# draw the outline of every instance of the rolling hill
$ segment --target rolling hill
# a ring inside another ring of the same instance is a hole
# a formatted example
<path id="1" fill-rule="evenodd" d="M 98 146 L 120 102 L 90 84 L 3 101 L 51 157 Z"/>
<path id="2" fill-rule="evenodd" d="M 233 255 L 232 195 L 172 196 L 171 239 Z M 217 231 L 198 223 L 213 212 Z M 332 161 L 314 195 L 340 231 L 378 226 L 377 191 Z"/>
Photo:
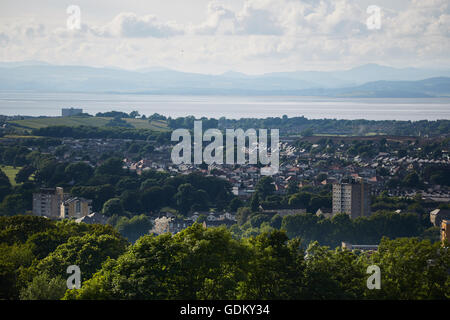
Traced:
<path id="1" fill-rule="evenodd" d="M 98 68 L 83 66 L 58 66 L 35 62 L 26 62 L 22 63 L 0 63 L 0 91 L 63 92 L 160 94 L 199 95 L 281 95 L 359 97 L 450 97 L 450 88 L 449 84 L 450 70 L 435 70 L 411 68 L 395 68 L 373 64 L 365 65 L 348 70 L 336 71 L 301 71 L 270 73 L 258 75 L 249 75 L 231 71 L 218 75 L 212 75 L 182 72 L 161 68 L 150 68 L 133 71 L 109 68 Z"/>
<path id="2" fill-rule="evenodd" d="M 29 118 L 21 120 L 14 120 L 7 122 L 25 129 L 37 129 L 52 126 L 68 126 L 72 127 L 81 126 L 86 126 L 101 127 L 106 125 L 112 118 L 108 117 L 86 117 L 73 116 L 69 117 L 47 117 Z M 152 121 L 151 124 L 148 120 L 142 119 L 133 119 L 123 118 L 127 123 L 131 124 L 133 128 L 140 129 L 148 129 L 156 131 L 168 131 L 167 124 L 163 121 Z"/>

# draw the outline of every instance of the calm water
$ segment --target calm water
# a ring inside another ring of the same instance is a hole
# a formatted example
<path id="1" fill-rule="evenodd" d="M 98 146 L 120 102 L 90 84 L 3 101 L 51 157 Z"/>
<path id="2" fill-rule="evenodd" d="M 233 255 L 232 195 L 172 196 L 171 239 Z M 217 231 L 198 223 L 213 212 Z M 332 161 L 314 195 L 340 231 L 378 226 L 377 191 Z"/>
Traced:
<path id="1" fill-rule="evenodd" d="M 423 120 L 450 119 L 450 98 L 424 98 L 416 99 L 394 98 L 378 98 L 374 99 L 352 98 L 347 99 L 308 97 L 284 97 L 272 96 L 268 97 L 204 96 L 173 96 L 139 95 L 91 94 L 56 93 L 0 93 L 0 114 L 6 115 L 55 116 L 61 115 L 61 108 L 78 107 L 91 114 L 113 110 L 128 112 L 138 110 L 141 114 L 150 115 L 156 112 L 164 115 L 173 117 L 191 115 L 198 117 L 204 116 L 218 118 L 224 116 L 228 118 L 255 117 L 259 118 L 289 116 L 304 116 L 311 119 L 317 118 L 388 120 Z"/>

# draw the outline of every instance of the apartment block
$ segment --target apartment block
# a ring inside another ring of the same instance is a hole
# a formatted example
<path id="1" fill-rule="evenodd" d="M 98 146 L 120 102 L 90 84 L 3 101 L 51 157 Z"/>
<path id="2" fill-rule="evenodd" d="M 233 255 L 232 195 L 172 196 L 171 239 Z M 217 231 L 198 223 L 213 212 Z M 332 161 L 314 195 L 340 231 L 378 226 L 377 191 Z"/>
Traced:
<path id="1" fill-rule="evenodd" d="M 60 214 L 60 206 L 64 198 L 63 188 L 58 187 L 56 188 L 41 188 L 40 193 L 33 193 L 33 215 L 39 216 L 43 216 L 51 218 L 59 218 Z"/>
<path id="2" fill-rule="evenodd" d="M 55 188 L 41 188 L 39 193 L 33 193 L 33 215 L 46 217 L 54 219 L 65 218 L 80 218 L 88 215 L 92 213 L 92 200 L 85 199 L 80 197 L 70 197 L 69 194 L 65 194 L 62 187 Z"/>
<path id="3" fill-rule="evenodd" d="M 333 215 L 340 213 L 348 214 L 352 219 L 363 216 L 368 216 L 371 214 L 370 205 L 370 192 L 371 190 L 370 185 L 363 181 L 348 180 L 348 182 L 338 183 L 333 184 L 332 211 Z"/>
<path id="4" fill-rule="evenodd" d="M 61 112 L 63 117 L 70 116 L 78 115 L 83 113 L 83 109 L 75 108 L 62 108 Z"/>

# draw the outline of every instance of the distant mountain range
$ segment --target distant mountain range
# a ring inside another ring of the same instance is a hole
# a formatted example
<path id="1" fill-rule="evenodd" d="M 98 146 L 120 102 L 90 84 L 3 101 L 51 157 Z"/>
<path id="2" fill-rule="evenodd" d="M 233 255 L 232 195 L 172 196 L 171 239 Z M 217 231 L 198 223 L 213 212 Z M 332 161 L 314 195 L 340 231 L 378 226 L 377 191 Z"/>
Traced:
<path id="1" fill-rule="evenodd" d="M 149 68 L 132 71 L 112 68 L 98 68 L 82 66 L 59 66 L 36 61 L 0 63 L 0 91 L 72 92 L 159 94 L 208 95 L 287 95 L 310 96 L 353 97 L 450 97 L 450 70 L 440 70 L 409 68 L 399 68 L 370 64 L 343 71 L 302 71 L 269 73 L 261 75 L 248 75 L 232 71 L 219 75 L 211 75 L 181 72 L 163 68 Z"/>

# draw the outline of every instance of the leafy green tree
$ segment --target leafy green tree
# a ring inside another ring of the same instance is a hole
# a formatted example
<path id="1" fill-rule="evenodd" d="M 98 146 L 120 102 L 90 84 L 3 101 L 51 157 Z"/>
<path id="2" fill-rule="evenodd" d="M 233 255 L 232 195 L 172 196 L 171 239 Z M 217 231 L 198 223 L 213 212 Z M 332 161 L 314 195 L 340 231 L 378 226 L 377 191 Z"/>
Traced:
<path id="1" fill-rule="evenodd" d="M 260 207 L 260 198 L 258 194 L 259 193 L 255 193 L 252 197 L 251 201 L 250 202 L 250 208 L 252 212 L 259 212 L 261 210 Z"/>
<path id="2" fill-rule="evenodd" d="M 83 162 L 75 162 L 77 163 L 72 163 L 68 165 L 65 169 L 65 173 L 67 176 L 69 181 L 73 181 L 77 184 L 79 184 L 87 182 L 92 176 L 94 172 L 94 170 L 90 165 Z"/>
<path id="3" fill-rule="evenodd" d="M 293 194 L 293 195 L 289 197 L 289 201 L 288 202 L 289 206 L 293 207 L 294 208 L 307 208 L 309 204 L 311 198 L 311 194 L 306 192 L 298 192 L 300 193 Z"/>
<path id="4" fill-rule="evenodd" d="M 258 182 L 255 187 L 255 191 L 256 191 L 262 200 L 266 199 L 266 197 L 273 194 L 275 190 L 274 181 L 272 177 L 268 176 L 263 176 Z"/>
<path id="5" fill-rule="evenodd" d="M 165 198 L 166 196 L 164 192 L 164 189 L 158 186 L 154 186 L 147 189 L 141 193 L 141 198 L 140 200 L 142 204 L 143 208 L 146 212 L 150 212 L 155 211 L 159 209 L 164 205 L 166 204 Z"/>
<path id="6" fill-rule="evenodd" d="M 201 224 L 206 221 L 207 221 L 207 216 L 204 214 L 200 214 L 197 219 L 196 222 Z"/>
<path id="7" fill-rule="evenodd" d="M 150 235 L 142 237 L 123 255 L 116 260 L 111 260 L 104 264 L 102 270 L 95 274 L 93 278 L 85 282 L 80 290 L 71 290 L 66 293 L 65 299 L 93 299 L 97 298 L 108 299 L 230 299 L 236 296 L 239 283 L 244 280 L 247 271 L 245 262 L 248 256 L 247 250 L 238 243 L 225 228 L 218 228 L 204 229 L 199 223 L 175 235 L 165 234 L 155 237 Z"/>
<path id="8" fill-rule="evenodd" d="M 292 195 L 299 192 L 298 182 L 293 179 L 289 181 L 287 189 L 287 193 L 288 195 Z"/>
<path id="9" fill-rule="evenodd" d="M 304 298 L 302 291 L 303 285 L 302 271 L 304 267 L 304 253 L 300 248 L 300 244 L 299 240 L 289 240 L 285 233 L 281 231 L 274 231 L 270 234 L 265 233 L 253 238 L 247 239 L 245 243 L 251 253 L 250 259 L 248 261 L 248 272 L 246 281 L 241 283 L 238 295 L 238 299 L 300 299 Z"/>
<path id="10" fill-rule="evenodd" d="M 195 202 L 195 189 L 191 184 L 187 183 L 183 184 L 178 187 L 178 191 L 174 196 L 177 206 L 181 213 L 185 214 L 188 213 L 192 206 Z"/>
<path id="11" fill-rule="evenodd" d="M 42 273 L 33 278 L 33 281 L 25 288 L 21 290 L 20 297 L 21 300 L 60 300 L 64 295 L 67 288 L 66 281 L 60 276 L 54 277 L 50 277 L 47 273 Z"/>
<path id="12" fill-rule="evenodd" d="M 122 166 L 123 168 L 123 163 L 121 159 L 119 158 L 109 158 L 96 168 L 95 173 L 97 175 L 120 175 L 123 171 Z"/>
<path id="13" fill-rule="evenodd" d="M 20 283 L 17 281 L 24 270 L 32 264 L 33 259 L 33 255 L 30 249 L 26 245 L 18 244 L 8 245 L 4 243 L 0 243 L 0 299 L 4 299 L 6 300 L 18 298 L 21 287 Z"/>
<path id="14" fill-rule="evenodd" d="M 42 259 L 52 252 L 60 245 L 66 242 L 70 236 L 76 235 L 74 234 L 69 235 L 68 233 L 61 230 L 62 228 L 54 228 L 41 232 L 35 233 L 28 238 L 26 243 L 31 250 L 34 256 L 38 259 Z"/>
<path id="15" fill-rule="evenodd" d="M 131 113 L 130 111 L 129 117 L 132 118 L 138 118 L 140 115 L 138 111 L 132 111 Z"/>
<path id="16" fill-rule="evenodd" d="M 283 218 L 278 214 L 276 214 L 271 218 L 270 223 L 270 225 L 274 228 L 276 229 L 280 229 L 282 225 Z"/>
<path id="17" fill-rule="evenodd" d="M 76 265 L 80 267 L 81 273 L 83 279 L 89 279 L 101 267 L 102 263 L 109 258 L 114 259 L 118 257 L 125 251 L 127 244 L 126 240 L 106 234 L 101 235 L 89 234 L 72 237 L 65 243 L 59 246 L 50 254 L 39 262 L 36 269 L 40 272 L 46 272 L 52 277 L 66 275 L 66 270 L 69 265 Z"/>
<path id="18" fill-rule="evenodd" d="M 238 209 L 236 216 L 237 221 L 239 225 L 244 225 L 242 224 L 246 223 L 252 212 L 250 208 L 246 207 L 242 207 Z"/>
<path id="19" fill-rule="evenodd" d="M 9 179 L 5 173 L 0 169 L 0 202 L 2 202 L 4 198 L 12 192 L 12 187 Z"/>
<path id="20" fill-rule="evenodd" d="M 9 216 L 21 214 L 26 214 L 27 209 L 28 209 L 22 195 L 20 194 L 10 194 L 5 197 L 0 205 L 0 214 L 3 215 L 9 215 Z"/>
<path id="21" fill-rule="evenodd" d="M 283 230 L 286 230 L 287 234 L 290 238 L 299 237 L 305 240 L 307 239 L 310 240 L 314 239 L 317 232 L 317 225 L 318 217 L 315 215 L 307 213 L 303 214 L 299 214 L 286 216 L 283 219 L 281 226 Z"/>
<path id="22" fill-rule="evenodd" d="M 244 205 L 243 201 L 236 197 L 232 199 L 228 207 L 228 211 L 229 210 L 232 212 L 237 212 L 237 211 L 239 208 L 244 206 Z"/>
<path id="23" fill-rule="evenodd" d="M 304 137 L 308 137 L 313 135 L 314 133 L 314 131 L 310 128 L 303 130 L 300 134 Z"/>
<path id="24" fill-rule="evenodd" d="M 309 299 L 317 299 L 321 300 L 328 299 L 361 299 L 366 289 L 366 280 L 368 276 L 365 273 L 366 269 L 366 265 L 358 260 L 358 256 L 353 252 L 346 250 L 336 249 L 334 252 L 327 247 L 320 247 L 317 242 L 312 242 L 306 251 L 306 266 L 304 272 L 304 276 L 305 296 Z"/>
<path id="25" fill-rule="evenodd" d="M 28 181 L 29 177 L 34 173 L 36 169 L 33 167 L 28 165 L 21 168 L 16 175 L 15 180 L 18 183 L 22 183 Z"/>
<path id="26" fill-rule="evenodd" d="M 367 263 L 378 265 L 381 271 L 381 289 L 371 291 L 366 294 L 368 298 L 383 299 L 400 299 L 404 300 L 419 299 L 450 299 L 450 277 L 448 273 L 448 267 L 450 264 L 450 252 L 445 248 L 441 247 L 439 241 L 433 244 L 427 240 L 420 241 L 418 238 L 403 238 L 392 240 L 384 238 L 381 242 L 377 252 L 372 255 Z"/>
<path id="27" fill-rule="evenodd" d="M 133 218 L 129 219 L 125 217 L 120 218 L 116 225 L 117 230 L 125 237 L 131 242 L 134 242 L 142 236 L 148 234 L 151 229 L 152 229 L 153 225 L 150 219 L 146 215 L 142 214 L 143 215 L 134 216 Z"/>
<path id="28" fill-rule="evenodd" d="M 29 237 L 36 233 L 43 232 L 55 228 L 54 222 L 50 220 L 43 217 L 32 216 L 26 215 L 18 215 L 10 217 L 0 217 L 0 243 L 3 243 L 11 245 L 17 243 L 25 243 Z"/>
<path id="29" fill-rule="evenodd" d="M 265 214 L 258 214 L 251 216 L 251 217 L 249 221 L 251 226 L 255 228 L 259 228 L 263 222 L 267 222 L 270 221 L 271 217 L 269 215 Z"/>
<path id="30" fill-rule="evenodd" d="M 120 198 L 113 198 L 104 203 L 103 207 L 102 212 L 105 216 L 111 216 L 115 214 L 119 215 L 123 215 L 124 213 L 124 209 L 121 201 Z"/>
<path id="31" fill-rule="evenodd" d="M 142 208 L 141 202 L 141 198 L 139 194 L 137 192 L 129 190 L 125 190 L 121 195 L 120 198 L 122 205 L 123 209 L 130 212 L 135 213 L 141 212 Z"/>

